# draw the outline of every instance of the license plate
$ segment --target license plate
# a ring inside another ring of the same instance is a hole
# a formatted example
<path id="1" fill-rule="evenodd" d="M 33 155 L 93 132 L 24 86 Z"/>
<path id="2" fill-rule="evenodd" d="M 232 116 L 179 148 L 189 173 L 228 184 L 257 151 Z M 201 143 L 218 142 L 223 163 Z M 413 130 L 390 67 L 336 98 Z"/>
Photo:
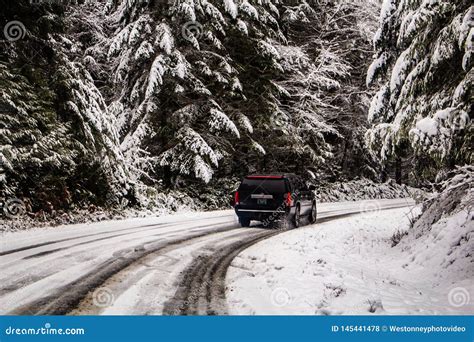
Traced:
<path id="1" fill-rule="evenodd" d="M 261 205 L 265 205 L 267 204 L 267 200 L 265 199 L 258 199 L 257 202 L 257 204 Z"/>

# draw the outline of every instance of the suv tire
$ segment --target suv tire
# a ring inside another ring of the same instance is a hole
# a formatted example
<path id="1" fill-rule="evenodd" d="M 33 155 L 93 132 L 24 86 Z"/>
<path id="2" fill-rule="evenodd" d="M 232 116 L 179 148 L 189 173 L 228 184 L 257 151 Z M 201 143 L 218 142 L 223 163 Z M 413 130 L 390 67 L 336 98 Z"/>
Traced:
<path id="1" fill-rule="evenodd" d="M 295 228 L 299 228 L 301 223 L 301 214 L 300 207 L 301 206 L 297 205 L 295 213 L 293 220 L 293 227 Z"/>
<path id="2" fill-rule="evenodd" d="M 240 218 L 239 217 L 239 222 L 242 228 L 243 227 L 250 227 L 251 220 L 250 219 Z"/>
<path id="3" fill-rule="evenodd" d="M 309 219 L 310 223 L 312 224 L 316 223 L 317 217 L 317 209 L 316 204 L 317 203 L 313 202 L 311 212 Z"/>

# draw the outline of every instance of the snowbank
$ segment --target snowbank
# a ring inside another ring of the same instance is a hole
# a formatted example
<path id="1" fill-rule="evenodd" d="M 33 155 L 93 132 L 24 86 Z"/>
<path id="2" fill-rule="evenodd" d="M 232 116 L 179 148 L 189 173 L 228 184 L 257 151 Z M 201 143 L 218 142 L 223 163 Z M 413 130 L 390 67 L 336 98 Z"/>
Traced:
<path id="1" fill-rule="evenodd" d="M 440 193 L 432 196 L 432 198 L 425 202 L 422 215 L 415 221 L 413 226 L 397 247 L 400 251 L 409 255 L 409 260 L 406 265 L 407 270 L 420 268 L 432 270 L 433 274 L 440 280 L 436 282 L 452 285 L 456 284 L 462 288 L 471 290 L 466 293 L 474 299 L 474 216 L 473 212 L 474 198 L 474 167 L 467 166 L 458 169 L 451 174 L 449 179 L 442 183 Z"/>
<path id="2" fill-rule="evenodd" d="M 446 249 L 435 244 L 425 245 L 418 243 L 408 250 L 409 242 L 392 247 L 391 237 L 396 233 L 408 229 L 417 209 L 404 208 L 385 211 L 372 212 L 289 231 L 255 245 L 240 254 L 233 262 L 227 276 L 227 295 L 231 314 L 242 315 L 353 315 L 470 314 L 474 311 L 474 305 L 468 299 L 474 295 L 474 287 L 472 283 L 472 270 L 467 272 L 468 263 L 466 259 L 450 269 L 440 263 L 446 255 Z"/>
<path id="3" fill-rule="evenodd" d="M 419 189 L 411 188 L 405 185 L 399 185 L 391 179 L 385 183 L 376 183 L 370 180 L 363 178 L 363 179 L 346 182 L 339 182 L 322 185 L 318 192 L 318 199 L 323 202 L 354 201 L 372 199 L 392 199 L 399 198 L 418 197 L 422 195 L 422 193 Z"/>

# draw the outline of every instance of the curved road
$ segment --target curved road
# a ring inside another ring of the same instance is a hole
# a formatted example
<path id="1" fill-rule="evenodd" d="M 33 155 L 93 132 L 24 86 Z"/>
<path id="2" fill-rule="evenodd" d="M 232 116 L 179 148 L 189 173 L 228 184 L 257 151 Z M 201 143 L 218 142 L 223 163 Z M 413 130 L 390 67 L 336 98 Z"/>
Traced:
<path id="1" fill-rule="evenodd" d="M 128 220 L 45 229 L 5 234 L 0 247 L 0 314 L 26 315 L 103 314 L 121 314 L 210 315 L 227 313 L 225 276 L 228 267 L 240 252 L 263 239 L 267 239 L 282 232 L 257 226 L 250 228 L 239 228 L 232 210 L 206 213 L 182 214 L 166 217 Z M 411 199 L 369 201 L 320 204 L 318 208 L 318 222 L 339 219 L 365 211 L 391 209 L 415 205 Z"/>

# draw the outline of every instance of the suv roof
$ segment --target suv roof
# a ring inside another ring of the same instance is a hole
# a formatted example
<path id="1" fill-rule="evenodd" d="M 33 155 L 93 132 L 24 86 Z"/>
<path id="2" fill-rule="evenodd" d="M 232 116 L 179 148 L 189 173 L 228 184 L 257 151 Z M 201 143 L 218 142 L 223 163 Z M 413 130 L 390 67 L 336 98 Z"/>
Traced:
<path id="1" fill-rule="evenodd" d="M 288 173 L 284 174 L 280 174 L 276 173 L 277 174 L 270 174 L 266 175 L 258 174 L 246 176 L 245 178 L 250 179 L 277 179 L 292 178 L 297 177 L 297 175 Z"/>

